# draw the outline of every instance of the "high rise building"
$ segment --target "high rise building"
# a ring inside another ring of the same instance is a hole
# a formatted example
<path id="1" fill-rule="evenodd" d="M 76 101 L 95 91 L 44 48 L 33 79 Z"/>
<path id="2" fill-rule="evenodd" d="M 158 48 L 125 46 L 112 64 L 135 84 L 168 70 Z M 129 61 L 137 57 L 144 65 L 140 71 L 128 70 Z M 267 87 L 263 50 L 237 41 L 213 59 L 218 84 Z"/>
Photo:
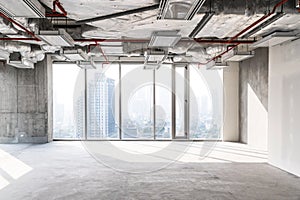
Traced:
<path id="1" fill-rule="evenodd" d="M 83 138 L 84 132 L 84 114 L 85 116 L 84 111 L 85 107 L 84 106 L 84 92 L 80 92 L 82 93 L 77 97 L 76 102 L 76 107 L 75 109 L 76 113 L 75 117 L 76 125 L 76 133 L 75 137 L 78 138 Z"/>
<path id="2" fill-rule="evenodd" d="M 88 137 L 95 138 L 103 138 L 112 137 L 115 131 L 114 106 L 114 87 L 115 85 L 114 80 L 107 77 L 102 73 L 96 73 L 93 80 L 89 81 L 88 90 L 88 98 L 87 102 L 88 108 L 88 113 L 89 123 L 87 124 L 88 132 Z"/>

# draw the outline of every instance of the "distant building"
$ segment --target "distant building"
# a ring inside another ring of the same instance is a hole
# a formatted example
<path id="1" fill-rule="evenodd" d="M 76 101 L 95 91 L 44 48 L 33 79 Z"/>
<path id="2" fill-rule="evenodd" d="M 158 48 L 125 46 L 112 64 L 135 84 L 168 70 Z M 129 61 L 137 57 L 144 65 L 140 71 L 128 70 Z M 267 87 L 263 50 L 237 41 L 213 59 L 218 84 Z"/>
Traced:
<path id="1" fill-rule="evenodd" d="M 76 138 L 82 138 L 84 134 L 84 109 L 85 111 L 84 102 L 84 93 L 82 92 L 78 97 L 76 101 L 76 114 L 75 118 L 76 122 Z"/>
<path id="2" fill-rule="evenodd" d="M 94 79 L 88 83 L 88 97 L 87 101 L 88 113 L 88 122 L 87 127 L 88 133 L 88 137 L 95 138 L 102 138 L 111 137 L 115 132 L 115 127 L 114 110 L 115 112 L 114 103 L 114 91 L 115 81 L 107 77 L 102 73 L 96 73 Z"/>

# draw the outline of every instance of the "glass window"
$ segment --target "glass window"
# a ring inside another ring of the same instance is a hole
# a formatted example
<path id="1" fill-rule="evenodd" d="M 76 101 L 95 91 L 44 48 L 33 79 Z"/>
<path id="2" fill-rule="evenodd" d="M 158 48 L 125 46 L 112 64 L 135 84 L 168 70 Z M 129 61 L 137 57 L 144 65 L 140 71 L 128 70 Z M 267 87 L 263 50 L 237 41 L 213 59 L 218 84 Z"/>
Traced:
<path id="1" fill-rule="evenodd" d="M 71 64 L 53 64 L 53 139 L 64 138 L 71 138 L 73 139 L 78 138 L 83 138 L 85 130 L 85 116 L 84 111 L 85 111 L 84 76 L 84 70 L 80 69 L 77 65 Z"/>
<path id="2" fill-rule="evenodd" d="M 176 99 L 175 97 L 176 104 L 175 108 L 176 116 L 176 128 L 175 137 L 185 137 L 185 132 L 184 128 L 185 122 L 185 86 L 186 82 L 185 77 L 185 68 L 183 65 L 175 68 L 175 93 Z"/>
<path id="3" fill-rule="evenodd" d="M 153 116 L 153 70 L 145 70 L 143 65 L 134 65 L 122 64 L 121 73 L 121 91 L 122 113 L 121 111 L 122 119 L 122 138 L 129 139 L 154 139 L 153 128 L 154 124 L 153 121 L 154 117 Z"/>
<path id="4" fill-rule="evenodd" d="M 103 65 L 99 66 L 94 70 L 87 70 L 87 135 L 88 139 L 100 139 L 119 138 L 119 128 L 118 124 L 119 118 L 119 78 L 119 64 L 111 64 L 109 65 Z"/>
<path id="5" fill-rule="evenodd" d="M 217 139 L 221 138 L 222 117 L 223 93 L 222 79 L 218 70 L 212 70 L 198 69 L 197 67 L 190 65 L 190 95 L 189 130 L 191 139 Z"/>
<path id="6" fill-rule="evenodd" d="M 170 139 L 172 135 L 172 70 L 171 65 L 162 65 L 159 69 L 155 71 L 155 121 L 155 130 L 156 138 L 159 139 Z"/>
<path id="7" fill-rule="evenodd" d="M 99 65 L 97 69 L 83 70 L 73 64 L 53 64 L 53 84 L 54 124 L 53 130 L 55 138 L 85 139 L 85 127 L 87 131 L 87 139 L 117 139 L 121 138 L 126 139 L 171 139 L 174 132 L 176 138 L 186 138 L 185 132 L 188 131 L 188 139 L 222 139 L 223 91 L 222 70 L 210 70 L 200 69 L 190 64 L 188 70 L 182 65 L 175 66 L 164 64 L 156 71 L 144 69 L 144 64 L 121 64 Z M 175 97 L 175 105 L 172 105 L 172 97 Z M 175 122 L 173 127 L 172 116 L 174 116 Z M 189 82 L 184 78 L 188 74 Z M 172 92 L 173 82 L 175 87 Z M 118 81 L 121 74 L 121 82 Z M 119 121 L 121 116 L 121 124 Z"/>

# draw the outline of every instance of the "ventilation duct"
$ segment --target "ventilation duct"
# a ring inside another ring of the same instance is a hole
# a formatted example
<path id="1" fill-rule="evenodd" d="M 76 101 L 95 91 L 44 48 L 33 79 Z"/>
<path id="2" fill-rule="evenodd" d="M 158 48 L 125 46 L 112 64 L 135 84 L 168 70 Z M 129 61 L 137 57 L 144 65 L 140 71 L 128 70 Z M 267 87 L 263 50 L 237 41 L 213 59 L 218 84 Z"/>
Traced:
<path id="1" fill-rule="evenodd" d="M 102 54 L 101 50 L 102 49 L 102 50 L 105 55 L 122 55 L 124 54 L 123 50 L 123 46 L 122 45 L 116 46 L 118 45 L 101 45 L 101 48 L 101 49 L 100 49 L 98 45 L 94 46 L 96 45 L 90 47 L 90 51 L 89 54 L 98 57 L 102 56 Z"/>
<path id="2" fill-rule="evenodd" d="M 127 54 L 133 53 L 135 54 L 139 54 L 143 55 L 144 51 L 142 51 L 148 48 L 148 43 L 134 43 L 126 42 L 124 43 L 123 44 L 123 52 Z"/>
<path id="3" fill-rule="evenodd" d="M 159 12 L 157 18 L 158 19 L 175 19 L 186 20 L 190 20 L 195 16 L 202 6 L 204 4 L 205 0 L 161 0 L 159 8 Z"/>
<path id="4" fill-rule="evenodd" d="M 266 47 L 270 47 L 275 46 L 288 41 L 298 38 L 298 36 L 293 32 L 275 32 L 270 35 L 267 36 L 256 42 L 251 45 L 252 48 Z"/>
<path id="5" fill-rule="evenodd" d="M 157 64 L 162 63 L 167 57 L 167 53 L 163 50 L 157 49 L 146 50 L 144 57 L 145 55 L 145 64 Z"/>
<path id="6" fill-rule="evenodd" d="M 41 49 L 45 52 L 54 53 L 54 52 L 62 50 L 61 49 L 61 47 L 57 46 L 43 45 L 42 44 Z"/>
<path id="7" fill-rule="evenodd" d="M 18 30 L 15 29 L 10 22 L 9 22 L 3 18 L 0 18 L 0 32 L 5 35 L 10 34 L 18 34 Z"/>
<path id="8" fill-rule="evenodd" d="M 214 56 L 222 52 L 226 51 L 226 46 L 211 46 L 206 48 L 206 53 L 209 55 Z"/>
<path id="9" fill-rule="evenodd" d="M 27 59 L 34 63 L 38 63 L 36 62 L 44 60 L 45 56 L 45 53 L 41 50 L 33 50 L 35 51 L 27 52 L 23 52 L 25 53 L 21 52 L 21 54 L 22 56 Z"/>
<path id="10" fill-rule="evenodd" d="M 60 55 L 62 55 L 68 59 L 68 60 L 73 61 L 86 61 L 88 60 L 88 56 L 83 50 L 79 49 L 73 49 L 71 50 L 62 50 L 62 54 Z"/>
<path id="11" fill-rule="evenodd" d="M 45 11 L 44 7 L 40 4 L 38 0 L 0 0 L 0 12 L 11 18 L 16 17 L 35 18 L 44 18 L 45 16 Z"/>
<path id="12" fill-rule="evenodd" d="M 72 37 L 63 29 L 58 29 L 60 30 L 40 30 L 38 33 L 37 37 L 45 42 L 50 45 L 55 46 L 74 46 L 74 41 Z"/>
<path id="13" fill-rule="evenodd" d="M 234 48 L 231 50 L 222 55 L 222 62 L 229 62 L 227 61 L 235 62 L 239 62 L 250 58 L 254 56 L 254 51 L 249 51 L 249 49 L 247 45 L 243 46 L 242 44 L 241 46 L 237 46 L 237 48 Z"/>
<path id="14" fill-rule="evenodd" d="M 205 69 L 210 70 L 218 70 L 223 69 L 229 67 L 226 63 L 218 62 L 212 62 L 212 65 L 211 66 L 207 66 L 207 68 Z"/>
<path id="15" fill-rule="evenodd" d="M 212 57 L 206 53 L 205 49 L 201 47 L 196 47 L 198 48 L 189 49 L 186 53 L 185 61 L 186 60 L 190 62 L 205 62 Z"/>
<path id="16" fill-rule="evenodd" d="M 13 66 L 17 68 L 28 69 L 33 69 L 34 67 L 34 63 L 28 59 L 25 58 L 21 56 L 22 55 L 18 52 L 14 52 L 12 53 L 11 53 L 8 60 L 7 59 L 7 64 L 11 66 Z"/>
<path id="17" fill-rule="evenodd" d="M 158 32 L 153 32 L 151 39 L 149 43 L 149 47 L 174 47 L 180 39 L 181 37 L 182 36 L 177 33 L 180 31 L 156 31 Z"/>
<path id="18" fill-rule="evenodd" d="M 10 42 L 5 42 L 3 46 L 1 47 L 6 50 L 7 50 L 7 51 L 12 53 L 13 52 L 30 52 L 31 50 L 31 46 L 28 44 L 24 44 L 19 42 L 15 42 L 14 41 Z"/>
<path id="19" fill-rule="evenodd" d="M 220 58 L 219 58 L 214 61 L 209 62 L 206 66 L 206 69 L 209 70 L 217 70 L 229 67 L 227 64 L 228 63 L 222 62 Z"/>
<path id="20" fill-rule="evenodd" d="M 83 69 L 96 69 L 96 63 L 95 65 L 94 61 L 77 61 L 76 63 L 78 67 L 82 68 Z"/>
<path id="21" fill-rule="evenodd" d="M 194 46 L 194 42 L 193 41 L 189 42 L 185 41 L 181 41 L 177 43 L 176 46 L 172 47 L 168 49 L 169 51 L 170 52 L 176 54 L 184 54 L 190 49 Z"/>

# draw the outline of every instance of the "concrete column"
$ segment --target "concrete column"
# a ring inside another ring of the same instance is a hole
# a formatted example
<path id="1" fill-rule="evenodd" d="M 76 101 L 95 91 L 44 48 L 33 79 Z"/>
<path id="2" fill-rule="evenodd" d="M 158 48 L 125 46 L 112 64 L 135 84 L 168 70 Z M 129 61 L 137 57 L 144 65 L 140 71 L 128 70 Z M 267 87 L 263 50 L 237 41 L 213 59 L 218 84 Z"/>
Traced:
<path id="1" fill-rule="evenodd" d="M 47 55 L 46 59 L 47 69 L 47 101 L 48 99 L 47 108 L 47 128 L 48 142 L 51 142 L 53 139 L 53 74 L 52 59 L 50 55 Z"/>
<path id="2" fill-rule="evenodd" d="M 267 150 L 267 143 L 268 121 L 268 48 L 259 48 L 255 50 L 255 56 L 249 59 L 243 61 L 239 63 L 240 68 L 239 73 L 239 101 L 240 119 L 239 123 L 240 129 L 240 141 L 261 150 Z"/>
<path id="3" fill-rule="evenodd" d="M 51 60 L 48 56 L 42 61 L 37 63 L 34 69 L 19 69 L 3 64 L 0 67 L 0 88 L 1 92 L 0 101 L 0 143 L 44 143 L 49 141 L 52 136 L 52 73 Z M 50 100 L 50 106 L 48 101 L 48 100 Z"/>
<path id="4" fill-rule="evenodd" d="M 239 140 L 239 63 L 237 62 L 230 62 L 229 65 L 230 67 L 224 69 L 223 71 L 223 75 L 224 97 L 224 115 L 223 136 L 223 140 L 226 141 L 238 142 Z"/>

